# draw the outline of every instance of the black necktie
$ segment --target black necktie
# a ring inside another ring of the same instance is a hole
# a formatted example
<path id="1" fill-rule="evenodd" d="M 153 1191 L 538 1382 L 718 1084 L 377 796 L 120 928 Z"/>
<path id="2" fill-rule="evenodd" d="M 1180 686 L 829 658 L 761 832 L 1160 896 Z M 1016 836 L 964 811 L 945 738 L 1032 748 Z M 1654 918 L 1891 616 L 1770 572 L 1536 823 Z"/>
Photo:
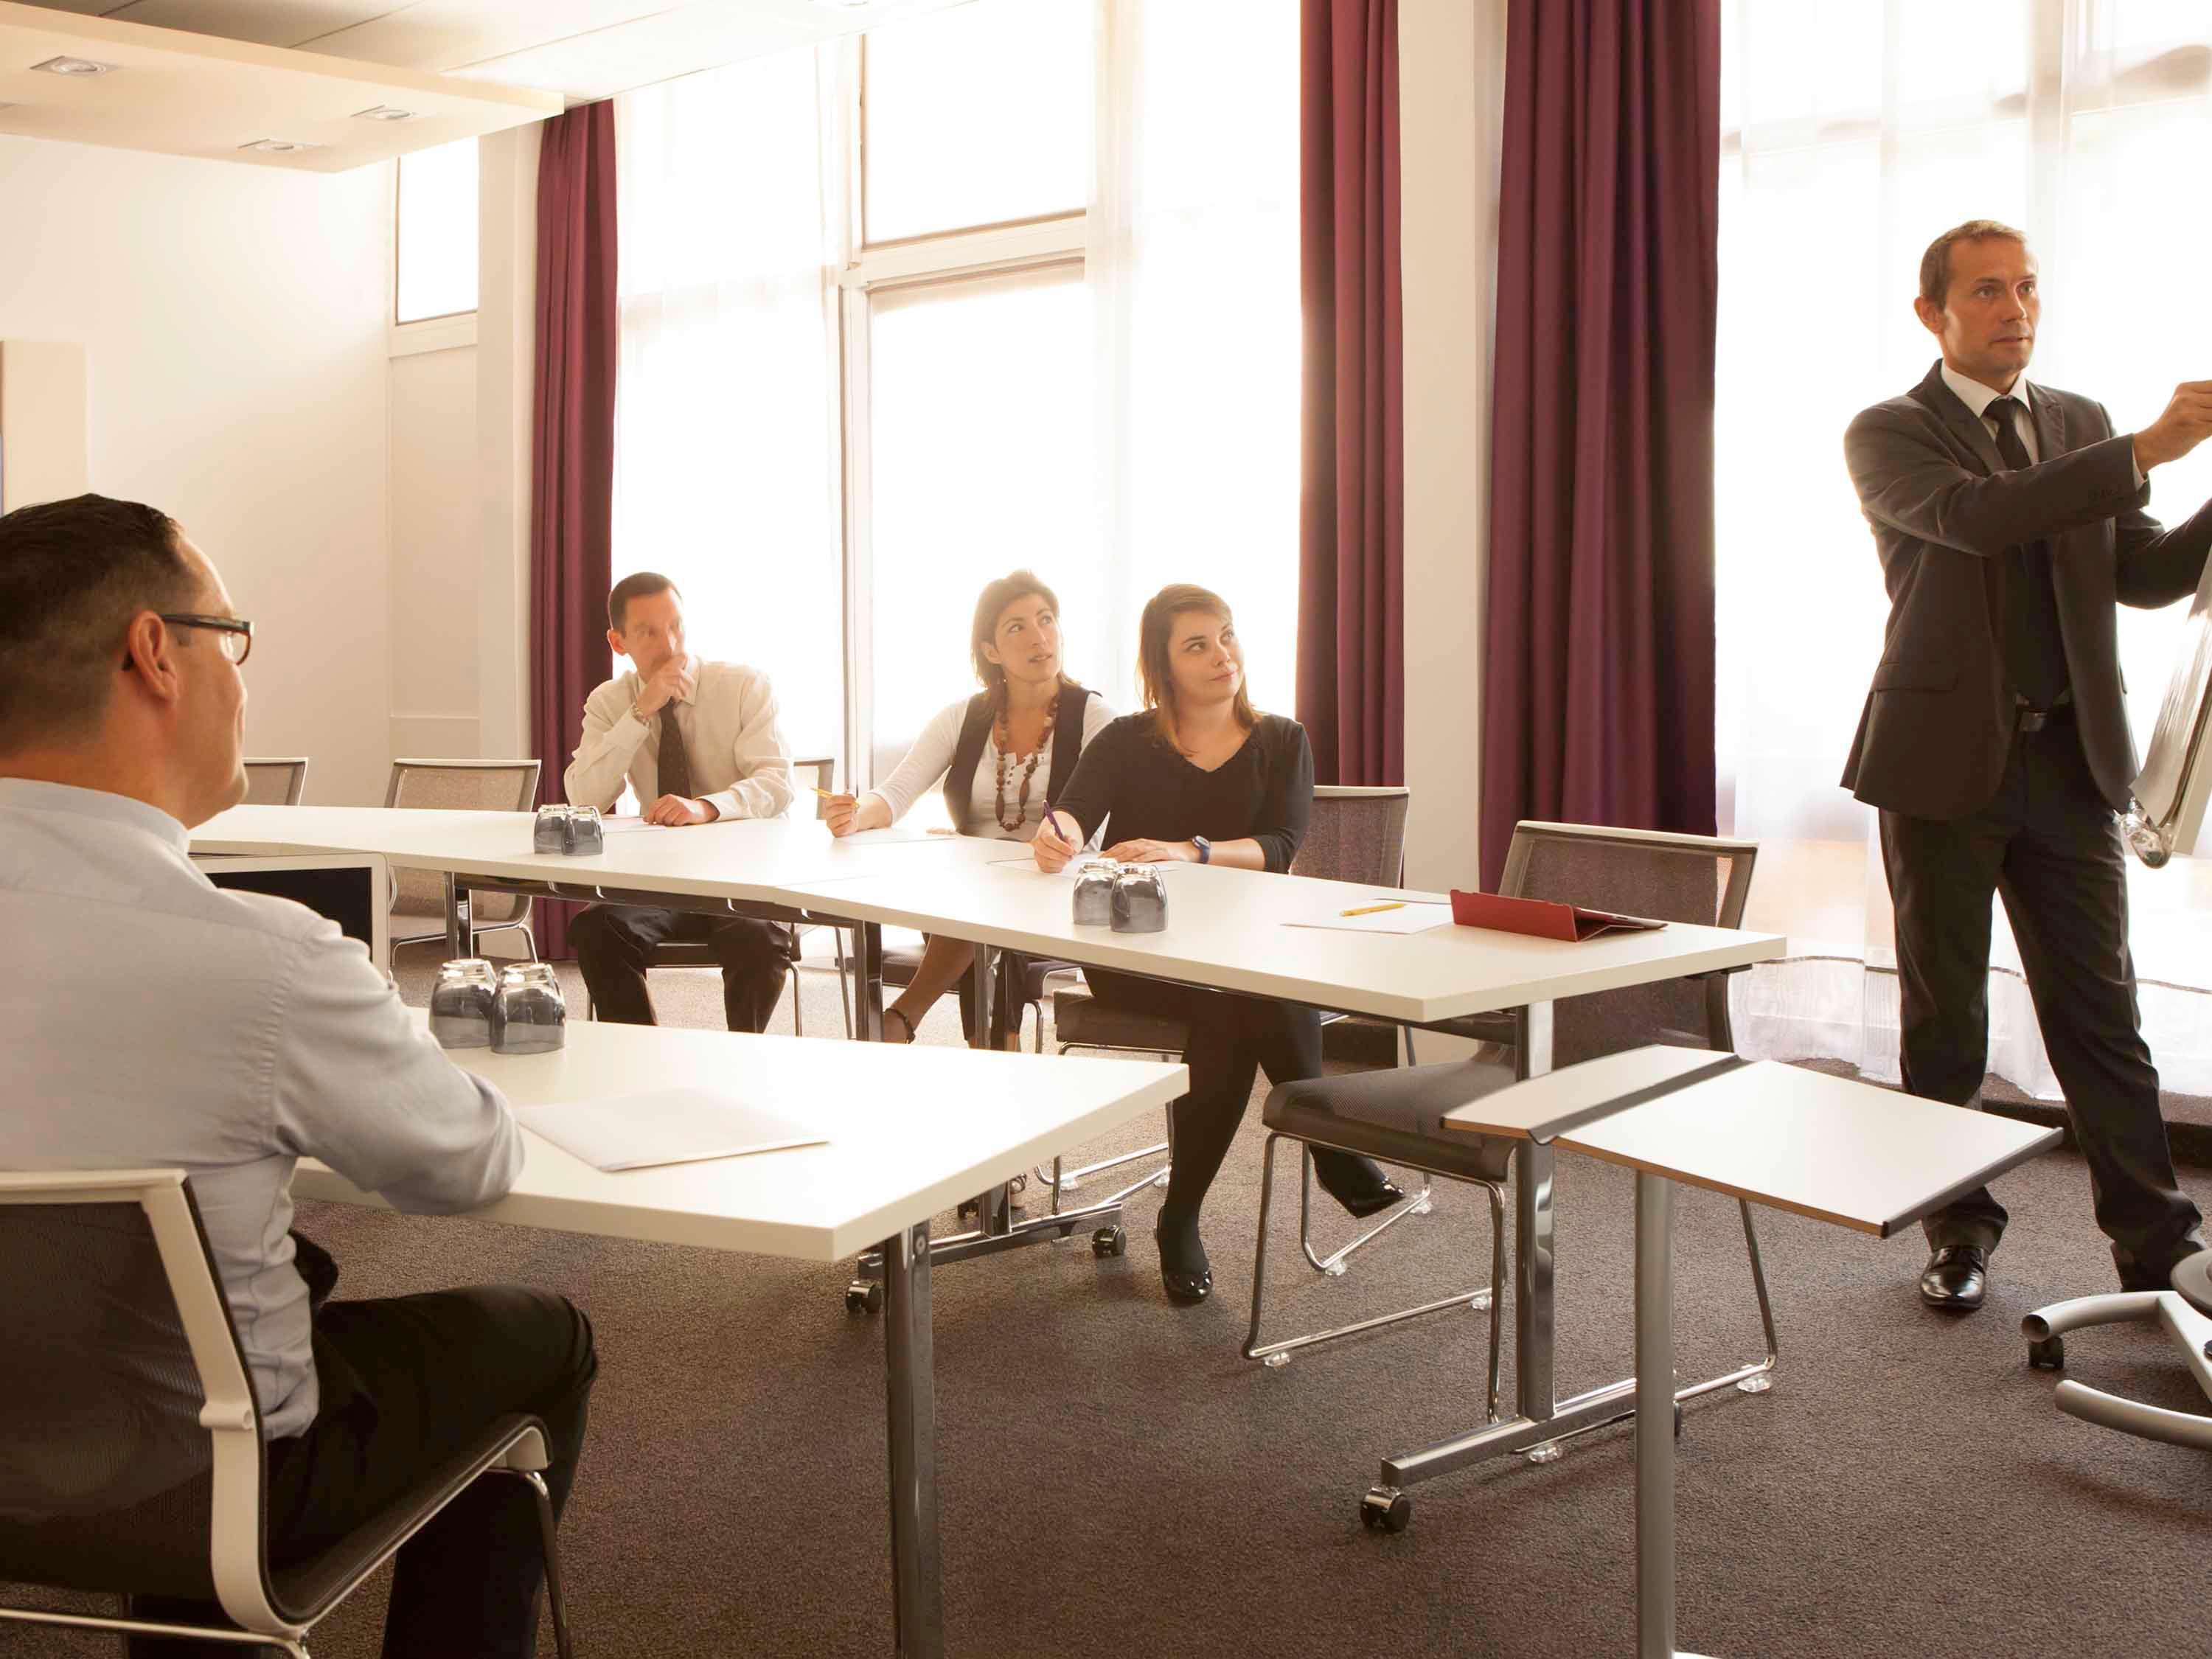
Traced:
<path id="1" fill-rule="evenodd" d="M 2051 708 L 2068 687 L 2069 674 L 2052 577 L 2051 548 L 2048 540 L 2038 540 L 2007 550 L 2004 658 L 2014 690 L 2038 708 Z M 1990 403 L 1984 414 L 1996 422 L 1997 449 L 2007 470 L 2021 470 L 2033 465 L 2014 421 L 2026 410 L 2019 399 L 2007 396 Z"/>
<path id="2" fill-rule="evenodd" d="M 658 787 L 661 793 L 690 798 L 692 793 L 690 774 L 683 738 L 676 720 L 676 705 L 672 701 L 664 705 L 659 714 L 659 728 L 657 763 Z"/>

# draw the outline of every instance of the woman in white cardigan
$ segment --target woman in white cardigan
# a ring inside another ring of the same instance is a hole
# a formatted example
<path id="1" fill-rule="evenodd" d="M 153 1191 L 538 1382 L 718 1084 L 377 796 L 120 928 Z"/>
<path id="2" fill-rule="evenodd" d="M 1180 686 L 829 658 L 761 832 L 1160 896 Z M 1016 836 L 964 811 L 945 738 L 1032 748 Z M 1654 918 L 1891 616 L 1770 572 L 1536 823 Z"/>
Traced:
<path id="1" fill-rule="evenodd" d="M 988 584 L 979 599 L 971 628 L 971 658 L 984 690 L 939 712 L 890 775 L 874 790 L 830 798 L 824 812 L 831 834 L 840 836 L 892 824 L 941 779 L 956 831 L 1026 843 L 1036 835 L 1047 800 L 1072 778 L 1082 749 L 1114 716 L 1103 699 L 1062 673 L 1056 597 L 1037 576 L 1022 569 Z M 974 947 L 959 940 L 933 936 L 914 979 L 884 1015 L 885 1041 L 911 1042 L 917 1022 L 948 988 L 965 985 Z M 1000 1008 L 1000 1046 L 1018 1046 L 1018 1006 Z"/>

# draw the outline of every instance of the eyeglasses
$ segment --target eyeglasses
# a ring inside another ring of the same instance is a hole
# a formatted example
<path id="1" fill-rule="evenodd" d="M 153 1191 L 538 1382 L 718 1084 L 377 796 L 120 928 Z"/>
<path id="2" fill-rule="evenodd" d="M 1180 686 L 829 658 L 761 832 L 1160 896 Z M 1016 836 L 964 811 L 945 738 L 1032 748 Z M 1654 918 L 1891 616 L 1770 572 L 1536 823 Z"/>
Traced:
<path id="1" fill-rule="evenodd" d="M 219 649 L 234 665 L 242 665 L 251 653 L 254 627 L 251 620 L 190 613 L 157 613 L 164 623 L 173 625 L 217 631 Z"/>

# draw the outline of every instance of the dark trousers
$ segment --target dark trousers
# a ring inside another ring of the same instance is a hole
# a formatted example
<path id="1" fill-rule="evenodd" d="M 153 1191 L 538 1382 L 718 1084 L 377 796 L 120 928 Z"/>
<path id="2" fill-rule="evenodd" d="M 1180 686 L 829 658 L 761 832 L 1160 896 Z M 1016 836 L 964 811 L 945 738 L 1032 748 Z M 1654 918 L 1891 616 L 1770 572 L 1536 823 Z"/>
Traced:
<path id="1" fill-rule="evenodd" d="M 1190 1075 L 1190 1091 L 1170 1106 L 1172 1133 L 1171 1171 L 1162 1218 L 1193 1221 L 1226 1155 L 1248 1106 L 1257 1073 L 1263 1069 L 1273 1085 L 1322 1076 L 1319 1014 L 1313 1009 L 1286 1002 L 1194 988 L 1085 967 L 1085 978 L 1093 996 L 1105 1006 L 1186 1021 L 1189 1035 L 1184 1060 Z M 1315 1171 L 1324 1188 L 1340 1199 L 1360 1200 L 1376 1191 L 1384 1176 L 1369 1158 L 1317 1146 L 1313 1149 Z"/>
<path id="2" fill-rule="evenodd" d="M 1023 1028 L 1026 1010 L 1025 993 L 1029 958 L 1010 951 L 993 951 L 994 1000 L 994 1031 L 1000 1040 L 1010 1034 L 1018 1037 Z M 963 974 L 955 987 L 961 1012 L 963 1030 L 972 1046 L 976 1040 L 976 1030 L 973 973 Z"/>
<path id="3" fill-rule="evenodd" d="M 1900 988 L 1902 1079 L 1908 1092 L 1956 1104 L 1976 1104 L 1987 1067 L 1987 993 L 1993 895 L 2001 896 L 2018 945 L 2042 1036 L 2090 1173 L 2096 1217 L 2124 1278 L 2146 1271 L 2161 1274 L 2199 1212 L 2179 1188 L 2160 1109 L 2158 1077 L 2142 1036 L 2128 933 L 2124 854 L 2115 814 L 2097 792 L 2070 719 L 2018 735 L 1996 797 L 1978 814 L 1947 822 L 1881 813 L 1881 838 L 1895 915 Z M 1930 1245 L 1996 1246 L 2008 1214 L 1984 1187 L 1930 1215 L 1923 1224 Z"/>
<path id="4" fill-rule="evenodd" d="M 498 1415 L 527 1413 L 544 1422 L 550 1464 L 544 1474 L 557 1515 L 568 1498 L 585 1435 L 587 1395 L 598 1367 L 589 1321 L 562 1297 L 518 1287 L 492 1286 L 325 1305 L 314 1316 L 319 1412 L 305 1433 L 268 1443 L 268 1548 L 279 1566 L 324 1551 L 392 1500 L 406 1485 Z M 503 1474 L 482 1476 L 398 1552 L 381 1650 L 387 1657 L 457 1653 L 527 1659 L 535 1653 L 544 1559 L 535 1501 L 526 1483 Z M 254 1651 L 237 1645 L 136 1638 L 129 1644 L 133 1659 L 204 1659 Z M 149 1615 L 228 1626 L 215 1607 L 139 1597 L 133 1605 Z"/>
<path id="5" fill-rule="evenodd" d="M 653 948 L 665 941 L 703 942 L 722 968 L 726 1024 L 732 1031 L 764 1031 L 782 994 L 790 966 L 792 948 L 788 928 L 773 921 L 647 908 L 594 904 L 583 910 L 571 924 L 569 935 L 598 1018 L 605 1022 L 649 1025 L 656 1023 L 647 986 L 646 969 Z"/>

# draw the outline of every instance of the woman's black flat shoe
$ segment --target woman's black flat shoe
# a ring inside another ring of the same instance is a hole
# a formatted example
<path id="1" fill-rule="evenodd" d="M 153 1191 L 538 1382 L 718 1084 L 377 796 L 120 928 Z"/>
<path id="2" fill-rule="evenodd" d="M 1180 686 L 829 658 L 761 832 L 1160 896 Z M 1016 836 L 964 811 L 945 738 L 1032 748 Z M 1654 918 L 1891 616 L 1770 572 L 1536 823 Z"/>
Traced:
<path id="1" fill-rule="evenodd" d="M 1160 1249 L 1162 1282 L 1170 1301 L 1180 1305 L 1195 1305 L 1208 1298 L 1213 1287 L 1212 1275 L 1201 1243 L 1198 1242 L 1194 1227 L 1190 1230 L 1184 1247 L 1170 1249 L 1170 1234 L 1156 1224 L 1154 1237 Z"/>
<path id="2" fill-rule="evenodd" d="M 1364 1219 L 1404 1200 L 1407 1194 L 1395 1183 L 1386 1180 L 1373 1192 L 1356 1200 L 1340 1198 L 1339 1201 L 1352 1217 Z"/>

